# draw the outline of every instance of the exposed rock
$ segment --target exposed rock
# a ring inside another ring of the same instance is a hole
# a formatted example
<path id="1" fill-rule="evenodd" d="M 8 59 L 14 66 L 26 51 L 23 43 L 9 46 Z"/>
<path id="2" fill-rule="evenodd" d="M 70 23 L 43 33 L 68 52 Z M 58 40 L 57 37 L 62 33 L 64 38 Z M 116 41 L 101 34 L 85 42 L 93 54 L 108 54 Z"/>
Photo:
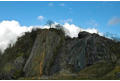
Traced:
<path id="1" fill-rule="evenodd" d="M 101 78 L 102 77 L 115 67 L 115 64 L 119 65 L 119 61 L 120 57 L 119 52 L 120 54 L 120 45 L 118 41 L 117 43 L 113 40 L 111 40 L 94 33 L 95 34 L 91 34 L 89 33 L 84 31 L 79 33 L 78 38 L 74 38 L 66 37 L 64 33 L 60 28 L 56 29 L 50 28 L 52 29 L 45 29 L 37 31 L 36 29 L 36 31 L 37 33 L 34 32 L 32 36 L 28 34 L 29 38 L 33 38 L 34 40 L 31 39 L 27 42 L 27 37 L 19 39 L 19 43 L 23 42 L 20 40 L 26 40 L 24 43 L 26 45 L 25 48 L 14 48 L 16 52 L 8 50 L 6 53 L 12 52 L 11 53 L 16 53 L 17 51 L 17 54 L 12 54 L 14 57 L 14 59 L 9 58 L 9 55 L 5 54 L 7 56 L 3 56 L 10 59 L 10 61 L 3 60 L 1 63 L 3 64 L 0 71 L 0 79 L 14 79 L 22 77 L 26 78 L 49 79 L 50 77 L 54 78 L 53 76 L 60 76 L 55 78 L 59 78 L 62 76 L 67 77 L 72 77 L 69 79 L 80 79 L 83 77 L 79 78 L 79 76 L 81 76 L 91 79 Z M 27 43 L 30 43 L 28 42 L 35 43 L 29 45 Z M 21 47 L 25 46 L 23 45 L 19 46 Z M 26 53 L 25 49 L 28 51 Z M 12 46 L 10 49 L 13 49 Z M 81 75 L 81 74 L 85 74 L 86 75 Z M 27 50 L 27 46 L 29 46 L 28 48 Z M 18 42 L 17 45 L 19 45 Z M 94 74 L 93 75 L 93 76 L 90 75 Z M 22 52 L 19 51 L 21 50 Z M 108 68 L 109 66 L 109 70 Z M 103 69 L 103 73 L 102 71 Z"/>
<path id="2" fill-rule="evenodd" d="M 19 58 L 18 56 L 14 62 L 14 65 L 17 70 L 19 70 L 23 68 L 24 60 L 24 59 L 21 55 Z"/>
<path id="3" fill-rule="evenodd" d="M 39 76 L 43 74 L 45 74 L 49 75 L 50 73 L 50 69 L 52 66 L 57 55 L 57 50 L 59 50 L 63 42 L 62 42 L 64 38 L 64 36 L 63 32 L 61 32 L 57 30 L 51 29 L 51 31 L 47 30 L 44 31 L 39 34 L 38 35 L 37 37 L 34 45 L 30 56 L 25 65 L 24 70 L 26 74 L 26 76 L 32 76 L 39 75 Z"/>
<path id="4" fill-rule="evenodd" d="M 5 65 L 3 70 L 0 74 L 0 79 L 15 79 L 19 77 L 19 75 L 20 77 L 22 72 L 24 61 L 24 60 L 22 56 L 19 56 L 21 57 L 16 58 L 14 62 L 12 63 L 8 63 Z"/>
<path id="5" fill-rule="evenodd" d="M 116 77 L 120 79 L 120 72 L 117 72 L 116 75 Z"/>
<path id="6" fill-rule="evenodd" d="M 78 38 L 86 38 L 84 37 L 91 35 L 87 32 L 83 31 L 84 32 L 80 32 L 78 35 Z"/>
<path id="7" fill-rule="evenodd" d="M 78 38 L 70 39 L 66 39 L 62 31 L 61 33 L 60 30 L 56 30 L 52 29 L 50 30 L 46 30 L 42 32 L 39 34 L 38 35 L 35 42 L 30 56 L 26 63 L 24 69 L 25 74 L 26 72 L 26 76 L 36 76 L 47 75 L 51 75 L 59 72 L 64 69 L 72 73 L 74 72 L 78 72 L 82 69 L 83 69 L 89 65 L 96 64 L 94 63 L 98 62 L 102 60 L 107 61 L 112 61 L 112 62 L 116 61 L 116 56 L 112 54 L 112 53 L 108 47 L 107 48 L 106 41 L 103 40 L 105 39 L 96 34 L 92 34 L 85 32 L 80 32 Z"/>

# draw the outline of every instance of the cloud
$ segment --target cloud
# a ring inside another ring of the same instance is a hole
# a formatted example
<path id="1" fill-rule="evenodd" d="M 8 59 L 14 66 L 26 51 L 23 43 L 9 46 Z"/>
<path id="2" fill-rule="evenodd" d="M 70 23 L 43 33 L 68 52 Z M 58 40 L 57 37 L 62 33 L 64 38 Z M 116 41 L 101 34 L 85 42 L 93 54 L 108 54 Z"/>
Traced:
<path id="1" fill-rule="evenodd" d="M 63 20 L 60 21 L 63 23 L 72 23 L 73 20 L 70 18 L 69 19 Z"/>
<path id="2" fill-rule="evenodd" d="M 4 21 L 0 22 L 0 49 L 3 53 L 4 51 L 8 46 L 9 44 L 13 45 L 17 40 L 18 37 L 23 35 L 25 31 L 26 32 L 30 32 L 33 28 L 48 28 L 48 26 L 21 26 L 19 22 L 15 20 L 2 20 Z"/>
<path id="3" fill-rule="evenodd" d="M 103 34 L 99 33 L 97 29 L 93 28 L 84 29 L 73 24 L 66 23 L 63 25 L 63 30 L 64 28 L 65 32 L 66 35 L 72 37 L 70 38 L 77 37 L 78 37 L 79 32 L 84 31 L 91 33 L 97 33 L 101 35 Z"/>
<path id="4" fill-rule="evenodd" d="M 0 48 L 3 52 L 5 48 L 6 49 L 9 43 L 10 44 L 11 43 L 12 44 L 16 41 L 18 36 L 21 36 L 23 32 L 30 31 L 31 31 L 32 27 L 31 25 L 30 27 L 24 26 L 20 26 L 19 22 L 15 21 L 16 20 L 9 21 L 5 20 L 5 21 L 0 22 Z"/>
<path id="5" fill-rule="evenodd" d="M 85 31 L 91 33 L 96 33 L 102 36 L 102 32 L 101 34 L 97 29 L 93 28 L 90 28 L 84 29 L 73 24 L 65 23 L 64 23 L 62 27 L 62 28 L 65 32 L 65 35 L 71 37 L 71 38 L 76 37 L 78 37 L 79 32 Z M 45 29 L 43 28 L 49 29 L 51 27 L 47 26 L 44 26 L 41 28 Z M 52 28 L 55 28 L 55 25 L 59 23 L 54 22 L 56 23 L 54 24 L 53 24 Z"/>
<path id="6" fill-rule="evenodd" d="M 65 6 L 65 4 L 63 3 L 61 3 L 60 6 Z"/>
<path id="7" fill-rule="evenodd" d="M 91 33 L 96 33 L 100 34 L 96 28 L 89 28 L 85 29 L 82 29 L 82 31 L 85 31 Z"/>
<path id="8" fill-rule="evenodd" d="M 19 22 L 14 20 L 8 21 L 9 20 L 5 20 L 1 22 L 0 23 L 0 48 L 2 51 L 2 52 L 7 48 L 9 44 L 12 44 L 13 45 L 16 41 L 18 37 L 23 35 L 25 31 L 26 32 L 30 32 L 32 29 L 33 28 L 49 29 L 50 27 L 46 25 L 42 26 L 21 26 Z M 78 37 L 78 33 L 81 31 L 86 31 L 90 33 L 98 33 L 98 30 L 94 28 L 90 29 L 91 28 L 85 29 L 83 29 L 73 24 L 72 24 L 67 23 L 63 24 L 63 30 L 65 31 L 65 35 L 68 36 L 72 37 L 70 38 L 77 37 Z M 55 25 L 53 25 L 53 28 L 55 28 Z M 55 22 L 55 24 L 59 24 L 57 23 Z"/>
<path id="9" fill-rule="evenodd" d="M 49 3 L 48 6 L 53 6 L 54 4 L 53 3 Z"/>
<path id="10" fill-rule="evenodd" d="M 108 21 L 108 25 L 113 25 L 120 24 L 120 18 L 118 17 L 113 17 Z"/>
<path id="11" fill-rule="evenodd" d="M 81 30 L 82 29 L 78 27 L 73 24 L 65 23 L 63 26 L 63 28 L 65 32 L 66 35 L 72 37 L 70 38 L 77 37 L 78 37 L 78 34 Z"/>
<path id="12" fill-rule="evenodd" d="M 44 16 L 38 16 L 38 18 L 41 22 L 44 18 Z"/>

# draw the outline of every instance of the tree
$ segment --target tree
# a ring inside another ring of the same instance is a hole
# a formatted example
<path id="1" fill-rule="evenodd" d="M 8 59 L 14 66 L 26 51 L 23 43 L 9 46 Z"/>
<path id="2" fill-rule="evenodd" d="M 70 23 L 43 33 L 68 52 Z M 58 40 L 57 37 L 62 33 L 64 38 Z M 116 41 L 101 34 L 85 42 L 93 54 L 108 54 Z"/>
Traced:
<path id="1" fill-rule="evenodd" d="M 59 28 L 63 26 L 59 24 L 58 24 L 57 23 L 56 28 Z"/>
<path id="2" fill-rule="evenodd" d="M 62 25 L 58 24 L 54 26 L 57 28 L 55 29 L 64 30 Z"/>
<path id="3" fill-rule="evenodd" d="M 49 25 L 51 29 L 52 25 L 52 24 L 54 24 L 54 22 L 50 20 L 48 20 L 47 23 L 47 25 Z"/>

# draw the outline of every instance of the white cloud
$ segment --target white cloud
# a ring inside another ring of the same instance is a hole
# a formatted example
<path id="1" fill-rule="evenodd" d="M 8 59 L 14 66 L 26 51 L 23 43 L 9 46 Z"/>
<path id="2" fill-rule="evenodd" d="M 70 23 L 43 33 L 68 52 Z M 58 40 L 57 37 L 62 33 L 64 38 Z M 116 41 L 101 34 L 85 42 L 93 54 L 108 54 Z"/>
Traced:
<path id="1" fill-rule="evenodd" d="M 108 25 L 113 25 L 120 24 L 120 18 L 118 17 L 114 17 L 112 18 L 108 21 Z"/>
<path id="2" fill-rule="evenodd" d="M 78 27 L 73 24 L 69 25 L 71 24 L 66 23 L 63 25 L 65 32 L 65 34 L 73 38 L 74 37 L 78 37 L 78 34 L 81 30 L 82 29 Z"/>
<path id="3" fill-rule="evenodd" d="M 65 6 L 65 4 L 63 3 L 61 3 L 60 6 Z"/>
<path id="4" fill-rule="evenodd" d="M 28 32 L 29 31 L 30 32 L 31 31 L 33 27 L 40 28 L 44 29 L 45 28 L 49 29 L 50 27 L 46 25 L 44 26 L 28 26 L 30 27 L 26 26 L 21 26 L 18 21 L 13 20 L 9 21 L 7 20 L 3 20 L 5 21 L 0 22 L 0 49 L 3 51 L 7 48 L 9 44 L 14 44 L 16 41 L 18 36 L 20 36 L 24 34 L 24 32 Z M 92 33 L 98 33 L 98 30 L 93 28 L 94 29 L 83 29 L 73 24 L 65 23 L 63 26 L 63 30 L 64 30 L 66 35 L 72 37 L 70 38 L 77 37 L 78 37 L 78 33 L 81 31 L 86 31 Z M 54 28 L 55 28 L 55 25 L 51 26 Z M 59 24 L 57 23 L 55 22 L 55 24 Z"/>
<path id="5" fill-rule="evenodd" d="M 26 32 L 30 32 L 32 29 L 33 28 L 50 28 L 47 26 L 21 26 L 18 21 L 13 20 L 9 21 L 7 20 L 3 20 L 5 21 L 0 22 L 0 49 L 2 52 L 7 48 L 9 44 L 13 45 L 16 41 L 18 37 L 23 35 L 25 31 Z"/>
<path id="6" fill-rule="evenodd" d="M 54 4 L 53 3 L 49 3 L 48 6 L 53 6 Z"/>
<path id="7" fill-rule="evenodd" d="M 65 23 L 63 26 L 64 31 L 65 29 L 65 34 L 71 37 L 71 38 L 76 37 L 78 37 L 79 32 L 84 31 L 91 33 L 97 33 L 101 35 L 103 34 L 101 33 L 99 33 L 97 29 L 93 28 L 83 29 L 73 24 L 71 24 Z"/>
<path id="8" fill-rule="evenodd" d="M 99 33 L 97 29 L 93 28 L 89 28 L 85 29 L 82 29 L 82 31 L 85 31 L 91 33 Z"/>
<path id="9" fill-rule="evenodd" d="M 18 36 L 22 35 L 23 32 L 30 31 L 32 28 L 32 26 L 29 27 L 25 26 L 20 26 L 19 22 L 15 21 L 16 20 L 9 21 L 5 21 L 7 20 L 0 22 L 0 48 L 2 51 L 7 48 L 8 44 L 12 43 L 13 44 L 16 40 Z"/>
<path id="10" fill-rule="evenodd" d="M 44 18 L 44 16 L 38 16 L 38 18 L 41 22 Z"/>

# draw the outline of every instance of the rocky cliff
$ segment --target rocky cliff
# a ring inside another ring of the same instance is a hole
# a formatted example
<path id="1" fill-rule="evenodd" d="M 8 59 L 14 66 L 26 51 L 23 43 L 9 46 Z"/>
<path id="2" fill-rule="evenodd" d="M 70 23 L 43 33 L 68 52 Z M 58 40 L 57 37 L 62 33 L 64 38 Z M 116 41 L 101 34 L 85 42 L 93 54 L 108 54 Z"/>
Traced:
<path id="1" fill-rule="evenodd" d="M 30 33 L 26 33 L 26 34 L 19 38 L 15 45 L 11 46 L 5 50 L 4 54 L 1 56 L 0 60 L 0 79 L 120 79 L 120 69 L 119 71 L 120 65 L 120 59 L 119 61 L 120 55 L 120 42 L 117 42 L 113 40 L 100 36 L 97 34 L 91 34 L 87 32 L 80 32 L 77 38 L 71 38 L 67 36 L 65 36 L 64 31 L 60 29 L 55 29 L 52 28 L 48 29 L 40 29 L 34 30 Z"/>

